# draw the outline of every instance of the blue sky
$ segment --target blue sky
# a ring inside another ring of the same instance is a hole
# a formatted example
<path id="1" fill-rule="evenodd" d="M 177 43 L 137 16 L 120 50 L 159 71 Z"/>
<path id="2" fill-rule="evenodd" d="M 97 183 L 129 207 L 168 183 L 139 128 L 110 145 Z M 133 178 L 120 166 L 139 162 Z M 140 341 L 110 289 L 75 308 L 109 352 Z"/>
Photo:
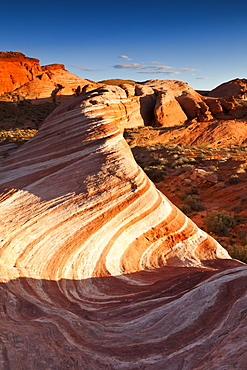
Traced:
<path id="1" fill-rule="evenodd" d="M 96 81 L 111 78 L 119 78 L 143 81 L 150 79 L 173 79 L 188 82 L 194 89 L 211 89 L 226 81 L 236 78 L 247 78 L 246 60 L 247 56 L 247 1 L 208 0 L 196 1 L 137 0 L 115 1 L 110 0 L 42 1 L 1 1 L 0 24 L 0 51 L 20 51 L 28 56 L 40 59 L 42 65 L 61 62 L 70 71 L 78 76 Z"/>

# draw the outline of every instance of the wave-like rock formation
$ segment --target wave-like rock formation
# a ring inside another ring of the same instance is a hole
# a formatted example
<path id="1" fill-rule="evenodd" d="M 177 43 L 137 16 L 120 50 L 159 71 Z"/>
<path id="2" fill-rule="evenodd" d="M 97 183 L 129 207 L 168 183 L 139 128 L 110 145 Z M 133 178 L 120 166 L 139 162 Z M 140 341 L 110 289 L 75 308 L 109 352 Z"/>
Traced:
<path id="1" fill-rule="evenodd" d="M 0 174 L 0 291 L 1 295 L 0 338 L 0 367 L 4 369 L 93 369 L 224 369 L 230 366 L 244 370 L 247 358 L 244 338 L 247 334 L 246 319 L 246 295 L 247 269 L 245 265 L 231 259 L 225 250 L 211 237 L 201 230 L 162 195 L 135 162 L 129 148 L 117 126 L 129 117 L 122 101 L 128 98 L 123 89 L 112 87 L 88 92 L 60 106 L 49 116 L 33 139 L 2 160 Z"/>

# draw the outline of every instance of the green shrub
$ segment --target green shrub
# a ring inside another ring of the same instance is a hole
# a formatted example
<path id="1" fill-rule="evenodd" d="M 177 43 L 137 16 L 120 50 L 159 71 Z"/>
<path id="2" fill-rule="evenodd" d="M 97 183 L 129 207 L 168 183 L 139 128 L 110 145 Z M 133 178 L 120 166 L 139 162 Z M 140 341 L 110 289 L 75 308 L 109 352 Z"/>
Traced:
<path id="1" fill-rule="evenodd" d="M 189 215 L 192 211 L 191 207 L 187 204 L 186 203 L 182 203 L 178 205 L 178 207 L 181 211 L 187 215 Z"/>
<path id="2" fill-rule="evenodd" d="M 145 168 L 147 167 L 143 168 L 144 171 L 151 180 L 152 181 L 157 183 L 161 181 L 165 178 L 165 172 L 159 169 L 155 168 Z"/>
<path id="3" fill-rule="evenodd" d="M 196 194 L 192 192 L 195 191 L 197 191 L 192 188 L 191 189 L 180 196 L 181 200 L 183 200 L 184 204 L 190 207 L 190 212 L 193 211 L 200 211 L 206 209 L 202 206 L 201 202 L 201 198 Z"/>
<path id="4" fill-rule="evenodd" d="M 241 229 L 238 231 L 238 236 L 241 241 L 241 243 L 243 246 L 247 246 L 247 232 L 245 230 Z"/>
<path id="5" fill-rule="evenodd" d="M 188 189 L 185 191 L 186 196 L 187 195 L 198 194 L 198 189 L 196 187 L 192 187 Z"/>
<path id="6" fill-rule="evenodd" d="M 172 168 L 175 168 L 190 164 L 198 164 L 198 162 L 193 158 L 189 158 L 182 156 L 179 157 L 179 158 L 174 161 L 171 165 Z"/>
<path id="7" fill-rule="evenodd" d="M 236 259 L 245 263 L 247 263 L 247 248 L 246 244 L 245 246 L 235 245 L 237 244 L 230 246 L 227 247 L 228 254 L 229 253 L 232 258 Z"/>
<path id="8" fill-rule="evenodd" d="M 204 218 L 203 224 L 208 232 L 211 232 L 218 236 L 227 236 L 230 234 L 229 229 L 235 226 L 236 226 L 237 222 L 234 216 L 231 215 L 225 211 L 219 211 L 221 212 L 216 211 L 212 211 L 209 215 Z"/>

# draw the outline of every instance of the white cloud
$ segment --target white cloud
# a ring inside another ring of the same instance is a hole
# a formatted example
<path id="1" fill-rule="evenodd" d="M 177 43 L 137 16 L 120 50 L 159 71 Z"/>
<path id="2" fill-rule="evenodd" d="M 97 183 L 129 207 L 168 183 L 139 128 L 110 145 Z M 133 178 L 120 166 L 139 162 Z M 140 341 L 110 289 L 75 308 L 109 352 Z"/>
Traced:
<path id="1" fill-rule="evenodd" d="M 117 57 L 127 60 L 129 60 L 133 59 L 125 55 L 121 55 Z"/>
<path id="2" fill-rule="evenodd" d="M 132 63 L 128 64 L 120 64 L 114 65 L 114 68 L 119 69 L 129 69 L 136 70 L 141 69 L 145 69 L 147 68 L 143 65 L 138 63 Z"/>
<path id="3" fill-rule="evenodd" d="M 188 68 L 184 68 L 177 70 L 170 66 L 163 65 L 159 62 L 151 62 L 151 65 L 146 65 L 137 63 L 121 64 L 114 65 L 113 67 L 117 69 L 127 69 L 136 70 L 138 74 L 139 73 L 146 74 L 162 74 L 174 76 L 179 74 L 189 72 L 196 71 L 196 69 Z"/>
<path id="4" fill-rule="evenodd" d="M 198 70 L 191 68 L 190 68 L 182 68 L 181 71 L 184 72 L 193 72 Z"/>
<path id="5" fill-rule="evenodd" d="M 114 65 L 114 68 L 119 69 L 124 69 L 141 70 L 141 71 L 146 70 L 148 74 L 148 72 L 153 72 L 162 73 L 167 71 L 168 70 L 173 69 L 173 67 L 172 67 L 161 65 L 156 66 L 152 65 L 145 66 L 144 64 L 135 63 L 131 63 L 129 64 L 120 64 Z"/>
<path id="6" fill-rule="evenodd" d="M 145 71 L 140 71 L 137 73 L 153 74 L 159 74 L 172 75 L 170 76 L 181 74 L 182 72 L 178 70 L 169 71 L 163 70 L 162 70 L 156 69 L 158 70 L 148 71 L 149 70 Z"/>
<path id="7" fill-rule="evenodd" d="M 203 80 L 207 80 L 212 78 L 209 77 L 196 77 L 196 79 Z"/>
<path id="8" fill-rule="evenodd" d="M 96 69 L 84 68 L 83 65 L 70 65 L 70 67 L 73 67 L 79 69 L 83 71 L 91 71 L 89 72 L 94 71 L 102 71 L 105 69 Z"/>

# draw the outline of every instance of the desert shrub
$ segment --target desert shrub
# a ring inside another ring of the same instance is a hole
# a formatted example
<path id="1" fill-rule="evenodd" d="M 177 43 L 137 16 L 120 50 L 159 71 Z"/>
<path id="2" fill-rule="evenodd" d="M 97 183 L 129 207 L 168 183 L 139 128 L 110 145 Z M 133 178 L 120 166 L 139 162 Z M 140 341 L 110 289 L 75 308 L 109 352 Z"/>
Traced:
<path id="1" fill-rule="evenodd" d="M 216 166 L 213 165 L 209 166 L 209 169 L 208 167 L 209 171 L 213 171 L 213 172 L 217 171 L 218 168 Z"/>
<path id="2" fill-rule="evenodd" d="M 160 165 L 160 160 L 158 159 L 155 159 L 151 160 L 148 164 L 151 166 L 156 166 Z"/>
<path id="3" fill-rule="evenodd" d="M 242 245 L 247 246 L 247 232 L 245 230 L 241 229 L 238 231 L 238 236 L 241 241 Z"/>
<path id="4" fill-rule="evenodd" d="M 143 166 L 143 162 L 142 159 L 136 157 L 135 160 L 138 165 L 142 167 Z"/>
<path id="5" fill-rule="evenodd" d="M 228 212 L 224 211 L 212 211 L 209 215 L 204 218 L 203 224 L 208 232 L 211 232 L 218 236 L 228 236 L 230 232 L 229 233 L 229 229 L 235 226 L 236 226 L 237 222 L 234 216 L 230 215 Z"/>
<path id="6" fill-rule="evenodd" d="M 196 167 L 192 165 L 185 165 L 181 167 L 177 167 L 174 172 L 174 175 L 177 176 L 178 176 L 183 173 L 193 170 Z"/>
<path id="7" fill-rule="evenodd" d="M 186 196 L 187 195 L 198 194 L 198 189 L 196 187 L 192 187 L 188 189 L 185 191 Z"/>
<path id="8" fill-rule="evenodd" d="M 188 195 L 185 200 L 187 205 L 188 204 L 191 208 L 191 209 L 195 211 L 199 211 L 204 210 L 204 208 L 201 203 L 201 200 L 199 196 L 195 194 L 190 194 L 192 195 Z"/>
<path id="9" fill-rule="evenodd" d="M 237 184 L 242 181 L 237 174 L 232 174 L 234 175 L 231 175 L 227 182 L 228 184 L 233 185 Z"/>
<path id="10" fill-rule="evenodd" d="M 199 211 L 204 210 L 204 208 L 201 203 L 201 198 L 196 194 L 187 194 L 185 193 L 180 196 L 181 200 L 183 200 L 183 204 L 185 204 L 188 206 L 189 206 L 191 211 Z"/>
<path id="11" fill-rule="evenodd" d="M 242 211 L 244 209 L 242 205 L 240 204 L 236 204 L 238 205 L 234 205 L 231 209 L 232 211 L 237 213 Z"/>
<path id="12" fill-rule="evenodd" d="M 206 155 L 203 153 L 198 153 L 196 157 L 196 160 L 201 160 L 206 158 Z"/>
<path id="13" fill-rule="evenodd" d="M 198 162 L 193 158 L 189 158 L 182 156 L 179 157 L 179 158 L 174 161 L 171 165 L 172 168 L 175 168 L 180 167 L 185 165 L 194 164 L 198 164 Z"/>
<path id="14" fill-rule="evenodd" d="M 191 207 L 187 204 L 186 203 L 182 203 L 178 205 L 178 207 L 181 211 L 187 215 L 189 215 L 192 211 Z"/>
<path id="15" fill-rule="evenodd" d="M 246 244 L 245 246 L 235 245 L 237 244 L 229 246 L 228 245 L 227 250 L 228 252 L 232 258 L 236 259 L 245 263 L 247 263 L 247 248 Z"/>
<path id="16" fill-rule="evenodd" d="M 237 224 L 245 223 L 246 219 L 244 216 L 238 214 L 234 214 L 234 216 L 233 216 L 235 221 L 236 221 Z"/>
<path id="17" fill-rule="evenodd" d="M 0 141 L 14 142 L 18 144 L 22 144 L 30 139 L 34 136 L 37 131 L 38 130 L 32 129 L 23 129 L 15 128 L 17 129 L 12 129 L 8 130 L 0 129 Z"/>
<path id="18" fill-rule="evenodd" d="M 156 168 L 150 168 L 144 167 L 143 169 L 144 171 L 151 180 L 152 181 L 157 183 L 161 181 L 165 178 L 165 174 L 166 175 L 164 171 Z"/>

